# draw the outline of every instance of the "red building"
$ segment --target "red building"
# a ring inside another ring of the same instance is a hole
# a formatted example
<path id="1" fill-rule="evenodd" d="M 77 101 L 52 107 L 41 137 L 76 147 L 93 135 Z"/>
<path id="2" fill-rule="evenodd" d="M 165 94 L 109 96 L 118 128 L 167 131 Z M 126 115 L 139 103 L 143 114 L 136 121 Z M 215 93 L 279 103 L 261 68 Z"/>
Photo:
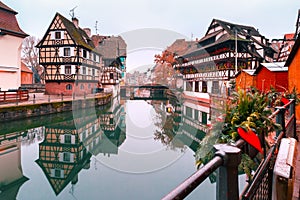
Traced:
<path id="1" fill-rule="evenodd" d="M 299 34 L 297 38 L 297 39 L 285 64 L 288 68 L 288 85 L 290 93 L 294 89 L 296 89 L 297 95 L 300 91 L 300 71 L 299 67 L 300 63 L 300 50 L 299 52 L 300 46 L 300 39 Z M 300 118 L 300 105 L 297 105 L 296 108 L 296 119 L 299 120 Z"/>
<path id="2" fill-rule="evenodd" d="M 275 88 L 277 92 L 283 92 L 288 90 L 288 67 L 284 67 L 285 62 L 277 62 L 273 63 L 261 63 L 259 67 L 256 70 L 254 74 L 256 75 L 256 88 L 261 91 L 267 91 L 271 89 L 271 87 Z"/>
<path id="3" fill-rule="evenodd" d="M 24 84 L 32 84 L 33 82 L 33 74 L 32 70 L 30 70 L 22 61 L 21 64 L 21 85 Z"/>

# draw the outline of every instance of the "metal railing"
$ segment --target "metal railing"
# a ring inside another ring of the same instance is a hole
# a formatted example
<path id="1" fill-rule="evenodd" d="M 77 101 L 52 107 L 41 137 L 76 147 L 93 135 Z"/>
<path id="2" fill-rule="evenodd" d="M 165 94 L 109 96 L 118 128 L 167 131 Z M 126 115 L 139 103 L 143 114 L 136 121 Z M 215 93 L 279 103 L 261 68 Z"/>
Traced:
<path id="1" fill-rule="evenodd" d="M 218 169 L 216 197 L 217 200 L 236 200 L 241 199 L 245 200 L 252 199 L 268 200 L 272 198 L 272 186 L 273 168 L 276 157 L 276 153 L 282 138 L 288 135 L 296 138 L 295 100 L 290 100 L 290 102 L 282 107 L 276 107 L 276 111 L 268 118 L 276 118 L 276 122 L 280 124 L 283 128 L 282 130 L 276 132 L 276 140 L 269 150 L 267 155 L 265 155 L 265 159 L 261 162 L 253 177 L 252 181 L 247 185 L 241 195 L 239 195 L 238 184 L 238 166 L 241 161 L 241 152 L 243 148 L 245 154 L 250 152 L 245 152 L 246 143 L 242 139 L 238 141 L 233 145 L 223 144 L 219 144 L 215 145 L 216 153 L 212 160 L 211 160 L 188 178 L 162 199 L 164 200 L 183 199 L 188 195 L 216 170 Z"/>

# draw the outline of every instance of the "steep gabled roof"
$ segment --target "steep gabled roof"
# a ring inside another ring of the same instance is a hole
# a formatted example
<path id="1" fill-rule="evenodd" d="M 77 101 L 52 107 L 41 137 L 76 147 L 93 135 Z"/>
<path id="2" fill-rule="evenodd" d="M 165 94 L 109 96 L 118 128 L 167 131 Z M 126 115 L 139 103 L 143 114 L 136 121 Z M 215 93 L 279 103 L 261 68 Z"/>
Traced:
<path id="1" fill-rule="evenodd" d="M 300 46 L 300 32 L 299 35 L 298 35 L 294 45 L 293 46 L 293 47 L 285 64 L 285 66 L 289 67 L 294 58 L 298 51 Z"/>
<path id="2" fill-rule="evenodd" d="M 95 47 L 92 41 L 89 37 L 84 30 L 79 27 L 77 28 L 73 23 L 63 16 L 61 14 L 57 13 L 58 17 L 59 16 L 71 37 L 78 45 L 82 46 L 91 50 L 95 49 Z"/>
<path id="3" fill-rule="evenodd" d="M 101 39 L 98 45 L 99 45 L 97 48 L 99 53 L 103 56 L 104 59 L 115 59 L 120 56 L 126 56 L 126 53 L 127 45 L 124 40 L 121 36 L 98 36 L 98 37 L 102 37 L 99 39 Z M 92 36 L 95 37 L 96 37 L 96 36 Z"/>
<path id="4" fill-rule="evenodd" d="M 51 25 L 54 23 L 56 18 L 59 17 L 66 29 L 66 30 L 72 39 L 76 44 L 80 46 L 88 49 L 97 52 L 93 43 L 91 39 L 84 30 L 79 27 L 77 28 L 74 24 L 74 23 L 69 20 L 59 13 L 56 13 L 56 14 L 51 23 L 46 33 L 43 38 L 39 43 L 37 46 L 38 48 L 43 43 L 46 38 L 47 35 L 50 30 Z"/>
<path id="5" fill-rule="evenodd" d="M 211 23 L 210 27 L 212 27 L 215 22 L 218 24 L 227 31 L 230 35 L 234 35 L 235 34 L 234 32 L 235 28 L 238 32 L 246 32 L 251 35 L 254 36 L 261 36 L 259 32 L 254 27 L 250 26 L 243 25 L 237 24 L 232 23 L 224 21 L 217 19 L 213 19 L 213 21 Z M 210 29 L 211 28 L 209 28 L 205 35 L 207 35 Z"/>
<path id="6" fill-rule="evenodd" d="M 17 14 L 17 12 L 7 6 L 0 1 L 0 35 L 5 34 L 11 35 L 23 38 L 27 37 L 28 35 L 20 28 L 15 15 Z"/>

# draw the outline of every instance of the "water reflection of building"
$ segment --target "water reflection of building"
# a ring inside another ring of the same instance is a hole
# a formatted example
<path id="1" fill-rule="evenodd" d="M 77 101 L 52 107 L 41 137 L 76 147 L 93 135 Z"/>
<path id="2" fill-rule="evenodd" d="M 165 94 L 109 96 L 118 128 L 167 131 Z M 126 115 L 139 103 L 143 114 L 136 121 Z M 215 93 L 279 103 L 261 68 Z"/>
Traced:
<path id="1" fill-rule="evenodd" d="M 24 134 L 23 132 L 17 132 L 1 135 L 0 136 L 0 173 L 0 199 L 11 200 L 16 199 L 19 189 L 28 178 L 24 176 L 21 164 L 21 141 Z"/>
<path id="2" fill-rule="evenodd" d="M 180 139 L 181 141 L 195 152 L 196 152 L 199 145 L 201 141 L 204 137 L 209 131 L 209 127 L 211 123 L 210 120 L 210 107 L 204 104 L 203 105 L 198 102 L 193 101 L 185 100 L 182 106 L 181 111 L 177 117 L 181 117 L 181 123 L 178 123 L 179 120 L 175 120 L 174 125 L 175 123 L 174 129 L 176 134 L 176 138 Z"/>
<path id="3" fill-rule="evenodd" d="M 119 100 L 119 98 L 114 98 L 111 108 L 107 111 L 99 116 L 101 129 L 103 130 L 104 134 L 100 143 L 93 154 L 96 155 L 99 153 L 109 154 L 108 155 L 112 154 L 118 154 L 118 147 L 125 141 L 126 137 L 125 114 L 124 102 Z"/>
<path id="4" fill-rule="evenodd" d="M 117 153 L 117 148 L 125 139 L 125 133 L 118 130 L 117 122 L 121 122 L 121 106 L 114 105 L 114 112 L 101 111 L 93 114 L 92 111 L 87 110 L 82 112 L 78 116 L 65 121 L 50 125 L 45 126 L 45 140 L 39 144 L 39 159 L 35 161 L 42 169 L 56 195 L 57 195 L 71 182 L 74 186 L 78 181 L 78 173 L 83 169 L 89 169 L 90 165 L 90 158 L 94 155 L 101 153 Z M 119 118 L 119 121 L 114 120 Z"/>

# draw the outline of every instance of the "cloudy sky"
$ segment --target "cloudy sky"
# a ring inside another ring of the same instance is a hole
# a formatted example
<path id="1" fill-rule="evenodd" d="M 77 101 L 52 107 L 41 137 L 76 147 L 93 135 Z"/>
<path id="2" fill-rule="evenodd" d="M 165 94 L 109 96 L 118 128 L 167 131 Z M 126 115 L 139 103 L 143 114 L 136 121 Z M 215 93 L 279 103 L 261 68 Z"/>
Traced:
<path id="1" fill-rule="evenodd" d="M 70 10 L 75 7 L 75 16 L 79 19 L 80 27 L 90 27 L 95 35 L 95 25 L 98 20 L 98 34 L 118 35 L 138 29 L 162 29 L 174 32 L 185 36 L 189 39 L 201 38 L 205 33 L 209 25 L 213 18 L 225 20 L 230 22 L 253 26 L 258 29 L 260 33 L 270 39 L 278 38 L 282 38 L 284 33 L 295 32 L 295 28 L 296 20 L 300 6 L 300 0 L 199 0 L 99 0 L 0 0 L 4 3 L 19 13 L 17 16 L 21 28 L 27 33 L 41 38 L 47 29 L 56 12 L 60 13 L 70 19 Z M 148 37 L 145 34 L 143 38 Z"/>

